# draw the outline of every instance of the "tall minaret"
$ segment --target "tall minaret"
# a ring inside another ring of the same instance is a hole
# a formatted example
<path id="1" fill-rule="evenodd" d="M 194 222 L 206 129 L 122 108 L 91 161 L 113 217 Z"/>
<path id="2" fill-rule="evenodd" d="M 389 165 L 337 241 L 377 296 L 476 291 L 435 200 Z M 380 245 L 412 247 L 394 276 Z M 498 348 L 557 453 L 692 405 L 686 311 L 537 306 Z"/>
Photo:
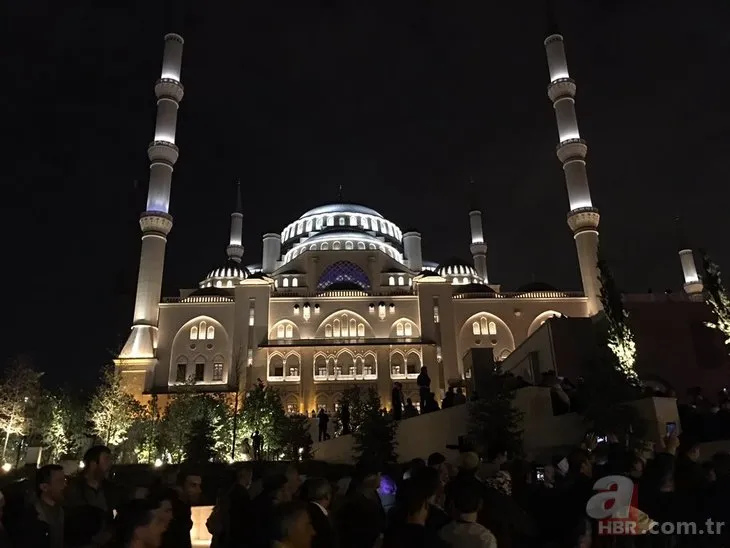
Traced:
<path id="1" fill-rule="evenodd" d="M 473 256 L 474 266 L 477 273 L 486 285 L 488 283 L 487 270 L 487 246 L 484 237 L 481 211 L 477 205 L 474 181 L 470 179 L 470 209 L 469 213 L 471 233 L 471 241 L 470 250 Z"/>
<path id="2" fill-rule="evenodd" d="M 678 252 L 684 277 L 684 289 L 691 299 L 702 300 L 704 287 L 697 270 L 693 250 L 686 242 L 682 229 L 680 219 L 676 219 L 679 238 L 679 248 Z"/>
<path id="3" fill-rule="evenodd" d="M 157 115 L 154 138 L 147 149 L 150 162 L 150 176 L 146 211 L 141 214 L 142 244 L 132 331 L 120 354 L 120 358 L 153 358 L 157 342 L 157 327 L 166 242 L 173 223 L 169 210 L 170 193 L 173 167 L 178 158 L 178 149 L 175 143 L 178 106 L 183 97 L 183 87 L 180 81 L 183 44 L 183 38 L 176 34 L 166 34 L 161 76 L 154 86 L 157 99 Z"/>
<path id="4" fill-rule="evenodd" d="M 599 273 L 597 268 L 599 212 L 592 204 L 586 171 L 587 144 L 580 136 L 575 110 L 576 83 L 569 75 L 564 47 L 563 36 L 558 33 L 550 8 L 548 14 L 549 25 L 548 36 L 544 42 L 549 69 L 550 79 L 548 94 L 553 103 L 556 115 L 559 138 L 557 149 L 557 155 L 563 165 L 568 193 L 570 210 L 567 217 L 567 222 L 573 233 L 576 245 L 584 293 L 588 300 L 588 311 L 591 316 L 601 310 Z"/>
<path id="5" fill-rule="evenodd" d="M 236 209 L 231 215 L 231 223 L 230 240 L 227 249 L 228 258 L 233 261 L 240 263 L 244 252 L 244 248 L 242 242 L 243 215 L 242 210 L 242 203 L 240 181 L 237 184 Z"/>

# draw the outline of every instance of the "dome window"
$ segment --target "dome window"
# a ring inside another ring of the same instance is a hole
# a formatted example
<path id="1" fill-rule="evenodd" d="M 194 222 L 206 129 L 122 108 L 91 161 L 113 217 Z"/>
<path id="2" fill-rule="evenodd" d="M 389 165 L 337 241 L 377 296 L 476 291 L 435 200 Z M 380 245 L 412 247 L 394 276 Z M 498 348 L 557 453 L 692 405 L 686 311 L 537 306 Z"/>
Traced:
<path id="1" fill-rule="evenodd" d="M 294 315 L 299 315 L 300 309 L 299 305 L 297 304 L 298 305 L 294 305 L 293 310 Z"/>

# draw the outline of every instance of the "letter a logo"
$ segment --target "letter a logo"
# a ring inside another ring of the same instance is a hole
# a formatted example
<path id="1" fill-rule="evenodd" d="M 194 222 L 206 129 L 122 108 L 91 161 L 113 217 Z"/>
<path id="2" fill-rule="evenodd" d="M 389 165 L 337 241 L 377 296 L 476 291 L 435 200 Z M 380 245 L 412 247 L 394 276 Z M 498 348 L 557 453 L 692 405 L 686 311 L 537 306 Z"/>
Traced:
<path id="1" fill-rule="evenodd" d="M 620 518 L 625 519 L 629 517 L 629 513 L 632 502 L 632 497 L 634 490 L 634 485 L 632 480 L 623 476 L 607 476 L 598 480 L 594 485 L 594 490 L 601 491 L 589 499 L 586 508 L 588 516 L 595 519 Z"/>

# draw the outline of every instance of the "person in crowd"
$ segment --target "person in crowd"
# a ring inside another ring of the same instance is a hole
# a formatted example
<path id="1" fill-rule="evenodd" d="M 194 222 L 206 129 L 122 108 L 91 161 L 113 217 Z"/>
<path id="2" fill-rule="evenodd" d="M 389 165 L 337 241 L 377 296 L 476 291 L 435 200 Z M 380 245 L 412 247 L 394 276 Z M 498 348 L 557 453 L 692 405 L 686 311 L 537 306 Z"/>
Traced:
<path id="1" fill-rule="evenodd" d="M 247 520 L 245 526 L 246 534 L 246 544 L 254 548 L 268 548 L 272 540 L 273 531 L 270 526 L 277 507 L 292 500 L 292 489 L 293 483 L 285 474 L 280 473 L 264 476 L 262 484 L 262 491 L 252 502 L 250 514 L 243 518 Z M 244 543 L 243 539 L 238 539 L 238 543 Z"/>
<path id="2" fill-rule="evenodd" d="M 426 462 L 422 459 L 417 458 L 413 459 L 407 464 L 406 469 L 403 475 L 403 479 L 408 479 L 416 472 L 426 467 Z"/>
<path id="3" fill-rule="evenodd" d="M 108 479 L 113 461 L 110 449 L 106 446 L 98 445 L 87 450 L 83 458 L 84 467 L 80 474 L 69 481 L 64 493 L 65 517 L 65 535 L 71 545 L 81 546 L 87 544 L 94 546 L 102 546 L 110 540 L 112 533 L 112 524 L 115 512 L 119 506 L 117 488 Z"/>
<path id="4" fill-rule="evenodd" d="M 429 512 L 428 493 L 425 484 L 414 479 L 409 479 L 404 482 L 397 497 L 397 502 L 394 511 L 398 516 L 388 528 L 384 536 L 382 544 L 383 548 L 434 548 L 445 546 L 432 531 L 427 529 L 426 524 Z"/>
<path id="5" fill-rule="evenodd" d="M 426 395 L 426 399 L 421 401 L 422 407 L 422 413 L 428 413 L 440 410 L 439 409 L 439 406 L 436 400 L 435 393 L 429 391 Z"/>
<path id="6" fill-rule="evenodd" d="M 330 438 L 327 431 L 330 417 L 324 408 L 320 408 L 319 412 L 317 416 L 318 424 L 318 442 L 325 441 Z"/>
<path id="7" fill-rule="evenodd" d="M 307 508 L 309 513 L 311 523 L 315 534 L 311 544 L 312 548 L 335 548 L 336 544 L 335 533 L 335 529 L 330 517 L 330 510 L 333 496 L 332 487 L 329 481 L 323 478 L 316 477 L 308 478 L 300 488 L 301 499 L 308 504 Z"/>
<path id="8" fill-rule="evenodd" d="M 393 385 L 391 396 L 391 404 L 393 415 L 394 420 L 401 420 L 403 411 L 403 396 L 402 387 L 401 383 L 397 382 Z"/>
<path id="9" fill-rule="evenodd" d="M 236 479 L 232 487 L 220 496 L 206 524 L 208 530 L 212 536 L 211 548 L 223 548 L 236 545 L 237 539 L 245 537 L 245 521 L 243 517 L 250 513 L 251 499 L 249 492 L 252 483 L 253 469 L 249 466 L 241 466 L 236 469 Z"/>
<path id="10" fill-rule="evenodd" d="M 449 387 L 446 392 L 442 402 L 441 408 L 446 409 L 454 406 L 454 394 L 453 389 Z"/>
<path id="11" fill-rule="evenodd" d="M 343 401 L 340 411 L 341 435 L 346 435 L 351 433 L 350 422 L 350 414 L 349 403 Z"/>
<path id="12" fill-rule="evenodd" d="M 441 481 L 440 472 L 436 468 L 428 467 L 424 467 L 413 472 L 412 477 L 413 481 L 426 493 L 428 505 L 428 513 L 425 525 L 427 530 L 431 532 L 435 535 L 444 526 L 450 522 L 450 518 L 443 506 L 445 500 L 444 493 L 444 486 Z"/>
<path id="13" fill-rule="evenodd" d="M 504 445 L 500 444 L 492 444 L 488 449 L 487 453 L 488 461 L 480 466 L 479 475 L 482 480 L 485 480 L 496 476 L 498 472 L 507 461 L 507 451 Z"/>
<path id="14" fill-rule="evenodd" d="M 191 507 L 198 502 L 202 494 L 202 479 L 199 472 L 191 468 L 184 466 L 177 474 L 177 485 L 171 500 L 173 517 L 163 537 L 162 545 L 167 548 L 192 548 L 190 532 L 193 525 Z"/>
<path id="15" fill-rule="evenodd" d="M 428 456 L 427 465 L 430 468 L 434 468 L 439 473 L 439 477 L 443 487 L 449 482 L 449 468 L 444 455 L 438 452 L 434 452 Z"/>
<path id="16" fill-rule="evenodd" d="M 416 383 L 419 388 L 420 412 L 423 413 L 425 408 L 425 405 L 428 399 L 430 391 L 431 380 L 428 374 L 427 366 L 423 366 L 416 380 Z"/>
<path id="17" fill-rule="evenodd" d="M 406 401 L 403 412 L 403 418 L 406 419 L 414 417 L 419 415 L 418 409 L 414 406 L 411 398 L 407 398 Z"/>
<path id="18" fill-rule="evenodd" d="M 262 451 L 263 443 L 262 436 L 257 428 L 252 436 L 253 456 L 253 460 L 257 461 L 261 460 L 262 456 Z"/>
<path id="19" fill-rule="evenodd" d="M 454 396 L 454 405 L 461 405 L 466 403 L 466 397 L 463 391 L 463 387 L 457 387 Z"/>
<path id="20" fill-rule="evenodd" d="M 166 525 L 152 502 L 144 499 L 135 499 L 120 508 L 117 516 L 114 521 L 114 539 L 111 545 L 120 548 L 159 548 L 162 544 L 162 539 Z"/>
<path id="21" fill-rule="evenodd" d="M 272 514 L 271 519 L 271 542 L 270 546 L 273 548 L 310 548 L 315 534 L 311 521 L 310 514 L 306 505 L 300 502 L 287 502 L 279 505 Z"/>
<path id="22" fill-rule="evenodd" d="M 36 473 L 35 492 L 35 499 L 26 510 L 24 517 L 24 522 L 21 528 L 21 537 L 16 539 L 16 543 L 39 548 L 63 548 L 65 544 L 64 527 L 65 519 L 64 510 L 62 505 L 66 483 L 65 473 L 61 466 L 53 464 L 42 466 Z"/>
<path id="23" fill-rule="evenodd" d="M 365 461 L 360 463 L 350 484 L 347 496 L 340 509 L 336 518 L 337 534 L 341 548 L 373 548 L 374 544 L 380 539 L 385 529 L 386 517 L 378 492 L 381 479 L 379 468 Z"/>
<path id="24" fill-rule="evenodd" d="M 493 534 L 486 528 L 477 522 L 478 514 L 482 507 L 482 502 L 479 491 L 475 485 L 464 483 L 457 487 L 453 495 L 453 503 L 456 520 L 444 525 L 439 532 L 439 536 L 449 547 L 458 548 L 497 548 L 497 541 Z"/>

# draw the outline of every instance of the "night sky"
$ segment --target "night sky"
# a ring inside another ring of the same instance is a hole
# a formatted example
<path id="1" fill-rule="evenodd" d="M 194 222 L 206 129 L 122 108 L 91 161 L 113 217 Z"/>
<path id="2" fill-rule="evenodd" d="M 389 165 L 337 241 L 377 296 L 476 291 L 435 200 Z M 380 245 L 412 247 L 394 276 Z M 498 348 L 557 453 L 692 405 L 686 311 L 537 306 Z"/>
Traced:
<path id="1" fill-rule="evenodd" d="M 424 259 L 438 261 L 454 255 L 469 258 L 468 179 L 474 177 L 484 214 L 490 279 L 507 290 L 534 280 L 569 289 L 580 289 L 574 244 L 565 220 L 568 206 L 562 170 L 555 153 L 557 134 L 553 110 L 546 94 L 545 9 L 538 0 L 511 2 L 412 0 L 357 2 L 353 0 L 212 3 L 127 1 L 117 10 L 84 0 L 70 6 L 52 2 L 10 2 L 6 8 L 8 25 L 1 35 L 3 158 L 1 165 L 5 310 L 2 362 L 20 354 L 48 373 L 49 384 L 93 385 L 98 369 L 125 340 L 131 321 L 140 245 L 138 217 L 144 206 L 148 174 L 146 147 L 152 137 L 155 118 L 154 83 L 160 73 L 164 33 L 176 31 L 185 37 L 182 78 L 185 90 L 178 123 L 179 161 L 174 169 L 171 208 L 175 225 L 168 241 L 163 294 L 175 295 L 179 287 L 192 287 L 224 259 L 236 178 L 244 187 L 244 262 L 260 263 L 262 233 L 279 230 L 310 208 L 336 200 L 340 184 L 345 200 L 371 206 L 404 229 L 415 227 L 422 231 Z M 625 291 L 681 289 L 675 217 L 680 216 L 692 245 L 705 248 L 730 273 L 730 252 L 726 244 L 730 172 L 730 32 L 730 3 L 723 1 L 559 0 L 557 9 L 571 74 L 578 84 L 577 111 L 582 135 L 589 143 L 588 172 L 594 204 L 601 210 L 601 246 Z"/>

